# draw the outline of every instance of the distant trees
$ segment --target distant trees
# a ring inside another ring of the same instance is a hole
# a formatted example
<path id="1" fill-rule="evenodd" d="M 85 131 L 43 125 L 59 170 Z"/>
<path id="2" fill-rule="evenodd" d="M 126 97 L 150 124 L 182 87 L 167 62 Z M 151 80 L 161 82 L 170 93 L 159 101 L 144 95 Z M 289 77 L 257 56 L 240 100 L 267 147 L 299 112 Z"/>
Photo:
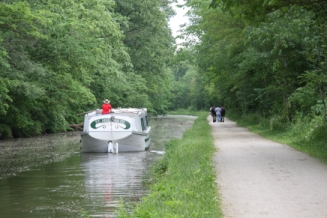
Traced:
<path id="1" fill-rule="evenodd" d="M 196 36 L 200 40 L 194 47 L 196 57 L 195 59 L 204 83 L 205 89 L 209 94 L 210 101 L 219 104 L 225 104 L 230 109 L 244 113 L 254 112 L 266 117 L 278 115 L 283 121 L 291 121 L 296 114 L 301 113 L 305 115 L 317 115 L 326 118 L 327 70 L 326 54 L 327 56 L 326 17 L 324 12 L 327 6 L 324 1 L 235 1 L 216 0 L 212 1 L 188 1 L 192 24 L 185 32 Z"/>
<path id="2" fill-rule="evenodd" d="M 196 110 L 205 109 L 210 102 L 209 94 L 206 89 L 206 86 L 204 78 L 200 73 L 199 69 L 196 65 L 194 57 L 196 50 L 183 48 L 178 50 L 175 55 L 172 63 L 171 68 L 174 73 L 173 90 L 172 90 L 174 97 L 171 104 L 170 109 L 176 109 L 180 108 Z"/>
<path id="3" fill-rule="evenodd" d="M 137 87 L 139 89 L 134 93 L 121 90 L 126 95 L 135 98 L 130 106 L 148 107 L 154 113 L 165 113 L 173 96 L 171 90 L 172 72 L 169 70 L 171 59 L 174 53 L 174 49 L 173 44 L 174 40 L 171 34 L 171 31 L 168 25 L 168 20 L 174 13 L 166 0 L 134 1 L 136 0 L 116 0 L 116 5 L 115 10 L 121 17 L 118 21 L 125 36 L 123 42 L 129 53 L 134 72 L 138 77 L 135 78 L 136 81 L 142 79 Z"/>

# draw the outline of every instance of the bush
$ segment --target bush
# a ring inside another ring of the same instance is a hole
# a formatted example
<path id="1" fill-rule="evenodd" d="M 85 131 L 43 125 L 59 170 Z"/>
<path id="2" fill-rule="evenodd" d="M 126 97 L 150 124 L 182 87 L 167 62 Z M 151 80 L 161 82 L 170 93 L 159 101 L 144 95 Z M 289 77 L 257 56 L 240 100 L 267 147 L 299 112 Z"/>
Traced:
<path id="1" fill-rule="evenodd" d="M 269 128 L 270 126 L 270 119 L 260 116 L 259 118 L 259 122 L 260 126 L 261 126 L 265 128 Z"/>
<path id="2" fill-rule="evenodd" d="M 327 124 L 323 117 L 317 116 L 315 116 L 307 126 L 306 129 L 308 129 L 308 130 L 305 136 L 306 140 L 311 141 L 323 141 L 327 142 L 327 136 L 326 138 L 327 128 Z"/>
<path id="3" fill-rule="evenodd" d="M 274 117 L 270 118 L 270 126 L 269 124 L 270 130 L 277 131 L 281 131 L 285 130 L 287 125 L 286 124 L 283 120 L 283 117 L 281 116 L 272 116 Z"/>
<path id="4" fill-rule="evenodd" d="M 259 124 L 260 120 L 260 115 L 251 113 L 252 114 L 243 115 L 242 118 L 243 122 L 244 122 L 250 125 L 255 125 Z"/>
<path id="5" fill-rule="evenodd" d="M 2 124 L 0 124 L 0 139 L 6 139 L 4 138 L 10 139 L 8 138 L 13 138 L 11 131 L 11 128 L 9 126 Z"/>

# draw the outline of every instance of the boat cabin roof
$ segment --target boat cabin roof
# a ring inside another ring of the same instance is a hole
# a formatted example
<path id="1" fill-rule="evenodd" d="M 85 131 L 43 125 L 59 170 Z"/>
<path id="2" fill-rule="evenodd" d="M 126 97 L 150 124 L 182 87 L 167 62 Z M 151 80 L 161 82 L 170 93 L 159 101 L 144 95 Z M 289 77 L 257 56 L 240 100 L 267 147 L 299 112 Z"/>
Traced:
<path id="1" fill-rule="evenodd" d="M 113 108 L 112 111 L 114 113 L 132 113 L 136 114 L 147 113 L 147 109 L 145 108 L 140 108 L 142 109 L 136 108 Z"/>

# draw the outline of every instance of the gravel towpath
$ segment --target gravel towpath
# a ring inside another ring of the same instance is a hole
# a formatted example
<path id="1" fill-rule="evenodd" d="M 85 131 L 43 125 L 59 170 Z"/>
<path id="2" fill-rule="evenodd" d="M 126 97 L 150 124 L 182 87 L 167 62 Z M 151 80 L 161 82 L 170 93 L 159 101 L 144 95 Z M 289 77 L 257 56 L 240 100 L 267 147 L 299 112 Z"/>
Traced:
<path id="1" fill-rule="evenodd" d="M 250 132 L 245 128 L 239 127 L 233 122 L 227 119 L 222 123 L 213 123 L 209 115 L 208 121 L 212 127 L 212 132 L 214 139 L 214 143 L 217 150 L 213 159 L 216 169 L 217 177 L 216 181 L 218 185 L 222 206 L 223 212 L 226 218 L 295 218 L 327 218 L 327 165 L 303 153 L 299 152 L 288 146 L 265 139 L 258 135 Z"/>

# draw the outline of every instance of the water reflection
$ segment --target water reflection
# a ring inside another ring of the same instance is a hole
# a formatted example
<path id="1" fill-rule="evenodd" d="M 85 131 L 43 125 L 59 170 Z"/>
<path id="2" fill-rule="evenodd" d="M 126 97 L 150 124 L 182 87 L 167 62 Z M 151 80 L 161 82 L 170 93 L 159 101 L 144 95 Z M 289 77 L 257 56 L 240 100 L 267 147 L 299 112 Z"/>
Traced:
<path id="1" fill-rule="evenodd" d="M 84 173 L 85 189 L 88 194 L 88 198 L 86 198 L 85 206 L 87 211 L 94 216 L 109 217 L 113 217 L 113 213 L 107 213 L 109 212 L 113 212 L 119 203 L 120 199 L 124 199 L 126 201 L 137 201 L 144 193 L 142 186 L 142 179 L 143 173 L 149 166 L 149 152 L 138 152 L 134 153 L 106 154 L 96 154 L 84 153 L 81 155 L 82 159 L 82 166 Z"/>
<path id="2" fill-rule="evenodd" d="M 22 172 L 15 176 L 4 179 L 0 179 L 0 204 L 1 218 L 12 217 L 80 217 L 83 215 L 93 217 L 115 217 L 114 212 L 121 198 L 126 202 L 131 201 L 138 201 L 144 194 L 146 190 L 142 185 L 143 178 L 144 174 L 155 161 L 163 155 L 165 143 L 174 138 L 181 138 L 185 130 L 191 127 L 194 121 L 195 117 L 188 117 L 168 116 L 149 119 L 152 127 L 152 142 L 151 151 L 113 154 L 101 153 L 81 153 L 78 151 L 70 157 L 66 158 L 59 162 L 47 164 L 41 164 L 35 167 L 30 171 L 26 172 Z M 54 149 L 51 155 L 58 156 L 62 156 L 67 155 L 66 149 L 60 152 Z"/>

